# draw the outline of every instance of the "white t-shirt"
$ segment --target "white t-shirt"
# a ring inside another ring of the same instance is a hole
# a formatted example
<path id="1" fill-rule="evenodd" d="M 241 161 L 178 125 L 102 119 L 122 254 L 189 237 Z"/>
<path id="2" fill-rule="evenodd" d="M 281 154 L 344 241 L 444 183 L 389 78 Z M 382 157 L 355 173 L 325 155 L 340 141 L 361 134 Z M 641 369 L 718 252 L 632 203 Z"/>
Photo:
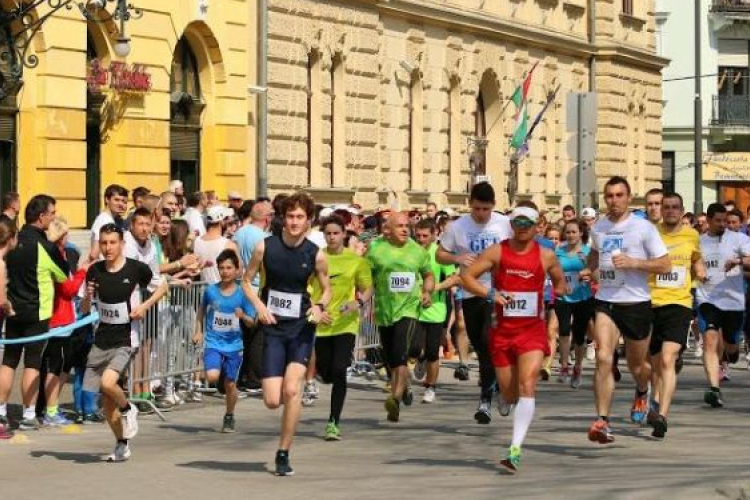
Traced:
<path id="1" fill-rule="evenodd" d="M 599 286 L 596 296 L 599 300 L 616 303 L 632 303 L 650 301 L 650 290 L 648 284 L 649 273 L 643 270 L 629 269 L 614 269 L 611 258 L 619 252 L 633 259 L 655 259 L 667 255 L 668 251 L 655 226 L 650 222 L 630 214 L 625 220 L 615 223 L 608 218 L 601 219 L 594 225 L 591 242 L 592 249 L 599 253 Z"/>
<path id="2" fill-rule="evenodd" d="M 152 272 L 153 276 L 148 288 L 149 292 L 154 292 L 162 282 L 162 279 L 156 246 L 153 242 L 149 239 L 144 246 L 140 246 L 129 230 L 124 235 L 125 248 L 124 251 L 126 258 L 133 259 L 148 265 Z"/>
<path id="3" fill-rule="evenodd" d="M 204 223 L 203 215 L 194 207 L 188 207 L 186 210 L 183 218 L 188 224 L 190 231 L 194 233 L 198 236 L 203 236 L 206 232 L 205 221 Z"/>
<path id="4" fill-rule="evenodd" d="M 741 264 L 725 273 L 726 260 L 745 257 L 750 255 L 750 238 L 743 233 L 726 230 L 721 237 L 707 234 L 701 235 L 700 240 L 701 253 L 705 263 L 708 280 L 697 288 L 696 297 L 699 304 L 709 303 L 724 311 L 743 311 L 745 307 L 744 278 Z"/>
<path id="5" fill-rule="evenodd" d="M 95 219 L 93 223 L 91 228 L 92 242 L 98 242 L 101 228 L 105 225 L 115 223 L 113 216 L 109 212 L 105 211 L 99 214 Z"/>
<path id="6" fill-rule="evenodd" d="M 512 236 L 512 231 L 508 217 L 497 213 L 493 212 L 488 222 L 484 224 L 477 223 L 469 213 L 450 223 L 440 239 L 440 245 L 447 251 L 457 255 L 469 253 L 476 255 L 480 254 L 493 244 L 497 244 L 508 239 Z M 489 289 L 492 285 L 491 273 L 487 272 L 480 277 L 480 282 Z M 462 298 L 469 298 L 474 296 L 464 290 Z"/>
<path id="7" fill-rule="evenodd" d="M 318 229 L 314 229 L 308 234 L 307 239 L 314 243 L 321 249 L 325 249 L 327 246 L 324 233 Z"/>

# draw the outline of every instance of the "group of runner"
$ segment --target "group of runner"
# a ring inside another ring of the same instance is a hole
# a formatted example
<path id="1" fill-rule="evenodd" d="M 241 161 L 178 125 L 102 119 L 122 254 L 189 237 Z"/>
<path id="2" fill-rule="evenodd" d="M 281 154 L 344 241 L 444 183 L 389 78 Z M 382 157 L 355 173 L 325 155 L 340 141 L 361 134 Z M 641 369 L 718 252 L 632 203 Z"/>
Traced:
<path id="1" fill-rule="evenodd" d="M 272 410 L 283 406 L 275 473 L 282 476 L 293 474 L 289 453 L 302 410 L 302 387 L 312 358 L 321 381 L 332 385 L 329 419 L 325 431 L 326 440 L 341 440 L 341 419 L 347 391 L 347 374 L 360 325 L 360 309 L 372 299 L 391 389 L 384 403 L 387 421 L 399 422 L 402 404 L 411 404 L 409 361 L 417 357 L 426 364 L 423 403 L 436 402 L 440 344 L 447 334 L 451 314 L 464 328 L 479 362 L 479 402 L 473 418 L 480 424 L 491 423 L 494 394 L 502 417 L 513 413 L 513 436 L 503 465 L 514 472 L 520 465 L 521 449 L 535 412 L 537 382 L 546 357 L 555 354 L 550 332 L 553 318 L 560 340 L 560 381 L 579 388 L 588 337 L 597 345 L 594 381 L 596 419 L 587 433 L 591 441 L 604 444 L 615 441 L 610 418 L 615 382 L 616 354 L 622 335 L 628 367 L 637 385 L 630 415 L 633 423 L 652 425 L 654 437 L 663 438 L 667 431 L 667 418 L 676 387 L 677 366 L 693 321 L 694 299 L 704 340 L 704 364 L 708 381 L 705 402 L 715 408 L 723 405 L 719 376 L 721 360 L 737 361 L 745 308 L 744 269 L 750 267 L 750 237 L 726 229 L 727 209 L 712 203 L 707 212 L 708 232 L 702 236 L 682 223 L 684 209 L 681 195 L 653 190 L 647 197 L 650 221 L 633 215 L 631 190 L 626 179 L 614 176 L 604 186 L 607 215 L 592 226 L 573 217 L 564 222 L 558 246 L 541 237 L 539 209 L 531 202 L 520 202 L 507 216 L 495 212 L 495 190 L 486 182 L 472 187 L 469 213 L 451 222 L 438 240 L 436 221 L 427 218 L 414 224 L 407 213 L 393 213 L 363 256 L 346 246 L 347 223 L 335 214 L 319 222 L 326 244 L 321 248 L 308 238 L 316 207 L 309 196 L 299 193 L 285 199 L 280 208 L 283 231 L 255 242 L 252 254 L 241 258 L 233 248 L 226 248 L 215 258 L 219 282 L 207 287 L 199 310 L 194 342 L 205 345 L 204 364 L 209 382 L 223 381 L 227 399 L 222 431 L 233 432 L 238 378 L 243 355 L 242 326 L 259 326 L 263 334 L 262 388 L 264 404 Z M 95 303 L 100 319 L 83 386 L 103 392 L 105 416 L 118 442 L 108 461 L 124 461 L 130 457 L 129 440 L 136 436 L 138 409 L 128 401 L 120 385 L 137 345 L 132 326 L 166 292 L 147 265 L 125 257 L 125 236 L 115 223 L 100 227 L 98 243 L 103 260 L 88 268 L 84 313 Z M 468 353 L 458 338 L 459 364 L 455 378 L 467 379 Z M 141 302 L 139 292 L 151 286 L 148 300 Z M 570 369 L 571 351 L 575 353 L 575 365 Z"/>

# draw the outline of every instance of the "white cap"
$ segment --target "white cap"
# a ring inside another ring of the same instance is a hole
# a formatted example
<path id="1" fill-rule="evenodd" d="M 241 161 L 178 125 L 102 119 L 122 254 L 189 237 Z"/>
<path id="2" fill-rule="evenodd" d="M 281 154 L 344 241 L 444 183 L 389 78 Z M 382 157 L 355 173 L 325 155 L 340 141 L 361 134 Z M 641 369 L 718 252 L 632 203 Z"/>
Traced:
<path id="1" fill-rule="evenodd" d="M 243 200 L 243 196 L 237 191 L 229 191 L 228 194 L 228 199 L 231 200 Z"/>
<path id="2" fill-rule="evenodd" d="M 210 225 L 211 224 L 219 223 L 234 216 L 234 210 L 228 207 L 225 207 L 221 205 L 216 205 L 208 207 L 206 215 L 207 221 Z"/>
<path id="3" fill-rule="evenodd" d="M 597 214 L 596 210 L 591 207 L 587 207 L 583 209 L 581 213 L 582 217 L 587 218 L 596 218 Z"/>
<path id="4" fill-rule="evenodd" d="M 169 183 L 168 190 L 174 192 L 178 189 L 183 188 L 183 184 L 181 180 L 180 180 L 174 179 L 176 180 L 173 180 Z"/>
<path id="5" fill-rule="evenodd" d="M 523 206 L 514 208 L 510 215 L 510 219 L 513 220 L 520 217 L 526 218 L 535 223 L 539 221 L 539 215 L 538 211 L 530 207 Z"/>
<path id="6" fill-rule="evenodd" d="M 320 211 L 319 216 L 321 219 L 326 218 L 332 215 L 334 211 L 334 208 L 330 207 L 325 207 Z"/>
<path id="7" fill-rule="evenodd" d="M 444 212 L 450 217 L 455 217 L 459 215 L 457 211 L 451 207 L 446 207 L 441 210 Z"/>
<path id="8" fill-rule="evenodd" d="M 353 215 L 359 215 L 360 211 L 355 208 L 349 205 L 345 204 L 338 204 L 333 207 L 333 211 L 340 210 L 346 211 Z"/>

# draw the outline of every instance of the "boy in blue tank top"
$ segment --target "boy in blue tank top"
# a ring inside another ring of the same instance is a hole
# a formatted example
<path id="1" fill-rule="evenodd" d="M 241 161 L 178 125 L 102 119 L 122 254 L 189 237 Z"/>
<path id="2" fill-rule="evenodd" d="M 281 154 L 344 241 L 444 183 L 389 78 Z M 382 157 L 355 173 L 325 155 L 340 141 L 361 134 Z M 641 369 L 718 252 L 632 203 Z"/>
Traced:
<path id="1" fill-rule="evenodd" d="M 256 311 L 237 282 L 239 270 L 239 257 L 234 250 L 229 249 L 221 252 L 217 258 L 217 265 L 221 281 L 205 288 L 202 301 L 197 313 L 195 334 L 193 340 L 196 345 L 204 342 L 204 367 L 209 383 L 216 383 L 223 374 L 226 400 L 226 411 L 223 421 L 222 432 L 230 433 L 235 431 L 234 411 L 238 396 L 236 385 L 243 359 L 243 335 L 240 325 L 241 321 L 251 328 L 255 323 Z"/>

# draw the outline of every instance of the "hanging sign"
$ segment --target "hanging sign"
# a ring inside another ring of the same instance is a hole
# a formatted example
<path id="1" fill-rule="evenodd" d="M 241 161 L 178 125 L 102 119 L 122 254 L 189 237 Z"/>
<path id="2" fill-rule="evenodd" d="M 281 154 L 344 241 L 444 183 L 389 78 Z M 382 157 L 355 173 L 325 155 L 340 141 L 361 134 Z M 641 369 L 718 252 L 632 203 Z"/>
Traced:
<path id="1" fill-rule="evenodd" d="M 100 93 L 106 88 L 119 92 L 147 92 L 151 90 L 152 85 L 151 74 L 146 71 L 146 65 L 138 64 L 129 65 L 125 63 L 117 61 L 110 63 L 109 67 L 105 67 L 99 59 L 92 59 L 90 63 L 87 78 L 87 84 L 90 91 L 94 93 Z"/>

